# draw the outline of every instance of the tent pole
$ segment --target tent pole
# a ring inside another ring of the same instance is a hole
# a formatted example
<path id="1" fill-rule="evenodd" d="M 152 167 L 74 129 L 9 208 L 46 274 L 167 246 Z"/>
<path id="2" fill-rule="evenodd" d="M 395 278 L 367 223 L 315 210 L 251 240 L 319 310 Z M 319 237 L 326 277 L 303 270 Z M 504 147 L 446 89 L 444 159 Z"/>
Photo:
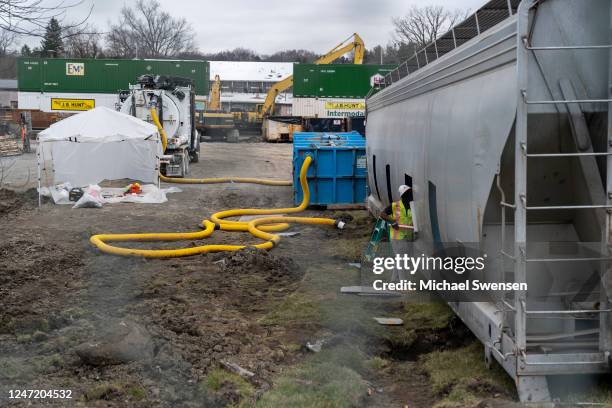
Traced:
<path id="1" fill-rule="evenodd" d="M 41 177 L 40 156 L 40 143 L 37 143 L 37 162 L 38 182 L 38 207 L 40 210 L 41 206 Z"/>

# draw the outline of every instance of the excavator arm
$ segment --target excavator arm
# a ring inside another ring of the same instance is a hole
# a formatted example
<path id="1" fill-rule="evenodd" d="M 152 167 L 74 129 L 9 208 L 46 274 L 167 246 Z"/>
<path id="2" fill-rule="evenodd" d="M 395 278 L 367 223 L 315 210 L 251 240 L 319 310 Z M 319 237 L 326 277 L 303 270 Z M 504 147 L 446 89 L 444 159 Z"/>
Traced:
<path id="1" fill-rule="evenodd" d="M 349 52 L 354 50 L 354 64 L 362 64 L 365 52 L 365 46 L 363 40 L 356 32 L 351 37 L 339 44 L 330 51 L 315 61 L 314 64 L 329 64 Z M 263 117 L 273 115 L 277 95 L 293 86 L 293 76 L 289 76 L 273 85 L 268 92 L 265 100 L 258 112 L 259 119 L 263 119 Z M 348 41 L 352 38 L 352 41 Z"/>
<path id="2" fill-rule="evenodd" d="M 360 36 L 356 33 L 352 34 L 353 41 L 349 42 L 350 38 L 339 44 L 333 49 L 326 54 L 315 61 L 314 64 L 328 64 L 334 61 L 349 52 L 354 50 L 354 64 L 362 64 L 363 62 L 365 51 L 365 46 L 363 41 Z"/>
<path id="3" fill-rule="evenodd" d="M 210 98 L 207 110 L 212 111 L 217 111 L 221 110 L 221 81 L 219 75 L 215 75 L 215 79 L 210 92 Z"/>

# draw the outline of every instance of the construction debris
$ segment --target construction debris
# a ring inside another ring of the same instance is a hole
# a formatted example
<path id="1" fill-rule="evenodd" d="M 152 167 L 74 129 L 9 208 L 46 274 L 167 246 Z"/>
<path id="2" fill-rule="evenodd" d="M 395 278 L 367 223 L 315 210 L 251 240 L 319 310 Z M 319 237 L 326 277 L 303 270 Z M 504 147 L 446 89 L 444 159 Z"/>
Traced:
<path id="1" fill-rule="evenodd" d="M 400 318 L 390 318 L 378 317 L 374 317 L 374 319 L 377 323 L 381 325 L 392 326 L 398 326 L 403 325 L 403 320 Z"/>
<path id="2" fill-rule="evenodd" d="M 244 378 L 248 379 L 254 377 L 255 375 L 254 373 L 241 367 L 237 364 L 225 361 L 220 361 L 220 364 L 226 369 Z"/>
<path id="3" fill-rule="evenodd" d="M 17 141 L 15 137 L 11 135 L 0 136 L 0 157 L 14 156 L 22 154 L 23 152 Z"/>
<path id="4" fill-rule="evenodd" d="M 322 346 L 325 344 L 325 340 L 321 340 L 318 340 L 313 343 L 307 342 L 306 344 L 306 348 L 310 351 L 316 353 L 320 352 L 322 350 Z"/>
<path id="5" fill-rule="evenodd" d="M 352 294 L 368 296 L 401 296 L 401 293 L 393 291 L 376 290 L 371 286 L 345 286 L 340 288 L 340 293 L 347 294 Z"/>

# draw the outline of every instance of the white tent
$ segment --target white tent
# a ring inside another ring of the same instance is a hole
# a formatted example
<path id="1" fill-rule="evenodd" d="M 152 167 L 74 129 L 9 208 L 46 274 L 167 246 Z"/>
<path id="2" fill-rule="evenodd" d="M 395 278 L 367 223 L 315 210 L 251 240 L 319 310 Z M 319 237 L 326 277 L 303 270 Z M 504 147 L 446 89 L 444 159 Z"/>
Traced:
<path id="1" fill-rule="evenodd" d="M 97 184 L 104 180 L 129 179 L 157 183 L 159 175 L 159 159 L 162 154 L 161 140 L 156 126 L 133 117 L 104 107 L 100 107 L 72 116 L 52 125 L 38 135 L 39 188 L 41 186 L 43 172 L 47 177 L 46 185 L 65 183 L 69 183 L 73 186 L 85 186 L 89 184 Z"/>

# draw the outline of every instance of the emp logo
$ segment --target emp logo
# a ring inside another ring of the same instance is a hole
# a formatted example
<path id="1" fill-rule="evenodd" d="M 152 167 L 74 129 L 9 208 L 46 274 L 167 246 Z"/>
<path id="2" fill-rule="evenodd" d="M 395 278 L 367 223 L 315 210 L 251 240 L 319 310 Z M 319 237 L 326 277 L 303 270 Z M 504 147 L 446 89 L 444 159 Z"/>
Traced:
<path id="1" fill-rule="evenodd" d="M 66 62 L 66 75 L 71 76 L 84 76 L 85 74 L 85 68 L 84 63 L 72 63 L 68 62 L 67 64 Z"/>

